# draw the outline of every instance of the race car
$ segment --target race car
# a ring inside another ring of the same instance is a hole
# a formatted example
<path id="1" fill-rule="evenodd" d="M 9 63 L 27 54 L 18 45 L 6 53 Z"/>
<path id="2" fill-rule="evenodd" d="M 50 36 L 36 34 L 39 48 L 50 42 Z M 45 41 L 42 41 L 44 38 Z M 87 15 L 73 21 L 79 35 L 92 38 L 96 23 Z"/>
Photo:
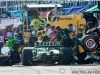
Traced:
<path id="1" fill-rule="evenodd" d="M 42 57 L 43 63 L 51 64 L 55 64 L 56 62 L 60 63 L 61 58 L 62 54 L 58 49 L 50 49 L 48 52 L 43 54 Z"/>
<path id="2" fill-rule="evenodd" d="M 35 49 L 37 50 L 33 49 L 33 61 L 36 62 L 42 62 L 42 56 L 45 52 L 46 54 L 45 48 L 39 48 Z"/>
<path id="3" fill-rule="evenodd" d="M 53 42 L 39 42 L 41 41 L 37 42 L 34 44 L 34 48 L 31 47 L 27 48 L 29 47 L 23 48 L 22 53 L 22 59 L 23 65 L 33 65 L 38 63 L 51 64 L 55 64 L 56 62 L 60 63 L 61 61 L 61 64 L 71 64 L 72 63 L 73 55 L 72 57 L 72 52 L 71 48 L 63 47 L 62 42 L 61 41 Z"/>

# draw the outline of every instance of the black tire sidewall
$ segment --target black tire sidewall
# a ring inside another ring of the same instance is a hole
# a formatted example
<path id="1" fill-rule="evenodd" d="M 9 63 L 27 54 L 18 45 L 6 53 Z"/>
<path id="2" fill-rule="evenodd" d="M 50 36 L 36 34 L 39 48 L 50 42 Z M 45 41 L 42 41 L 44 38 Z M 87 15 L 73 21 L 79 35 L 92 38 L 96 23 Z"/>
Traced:
<path id="1" fill-rule="evenodd" d="M 73 58 L 72 53 L 72 49 L 69 47 L 63 47 L 65 48 L 61 51 L 63 52 L 62 59 L 62 64 L 65 65 L 70 65 L 72 62 Z"/>
<path id="2" fill-rule="evenodd" d="M 26 49 L 22 51 L 22 65 L 27 66 L 28 66 L 32 65 L 33 63 L 33 57 L 32 50 L 30 49 Z M 29 61 L 30 61 L 30 62 L 29 63 Z M 30 63 L 31 61 L 31 64 Z"/>

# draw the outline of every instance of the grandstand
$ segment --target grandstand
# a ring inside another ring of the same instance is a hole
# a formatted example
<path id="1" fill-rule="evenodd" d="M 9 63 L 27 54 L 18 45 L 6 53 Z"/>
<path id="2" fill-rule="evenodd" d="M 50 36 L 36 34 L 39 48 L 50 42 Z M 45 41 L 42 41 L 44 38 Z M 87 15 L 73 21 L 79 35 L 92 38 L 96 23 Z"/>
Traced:
<path id="1" fill-rule="evenodd" d="M 51 3 L 55 4 L 53 3 L 61 4 L 65 7 L 74 6 L 89 5 L 95 5 L 99 2 L 96 0 L 89 0 L 91 1 L 87 0 L 24 0 L 24 3 L 25 5 L 34 4 L 44 4 Z M 12 11 L 21 10 L 22 4 L 22 2 L 23 0 L 0 0 L 0 13 L 2 13 L 4 11 Z"/>

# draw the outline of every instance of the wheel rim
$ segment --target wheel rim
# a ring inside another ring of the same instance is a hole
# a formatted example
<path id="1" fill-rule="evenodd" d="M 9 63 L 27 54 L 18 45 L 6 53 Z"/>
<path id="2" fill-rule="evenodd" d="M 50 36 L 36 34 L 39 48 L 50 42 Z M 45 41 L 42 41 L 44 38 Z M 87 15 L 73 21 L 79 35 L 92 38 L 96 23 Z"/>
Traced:
<path id="1" fill-rule="evenodd" d="M 96 45 L 96 41 L 95 43 L 94 39 L 88 39 L 86 42 L 86 47 L 90 49 L 94 48 Z"/>

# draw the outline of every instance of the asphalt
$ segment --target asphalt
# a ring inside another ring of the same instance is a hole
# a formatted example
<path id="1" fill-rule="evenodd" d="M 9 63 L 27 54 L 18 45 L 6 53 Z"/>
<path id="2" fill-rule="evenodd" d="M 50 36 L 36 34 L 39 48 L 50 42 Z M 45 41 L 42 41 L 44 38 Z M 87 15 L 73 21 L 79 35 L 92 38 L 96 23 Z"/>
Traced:
<path id="1" fill-rule="evenodd" d="M 67 75 L 68 73 L 68 75 L 72 74 L 72 71 L 79 70 L 86 70 L 84 69 L 92 70 L 96 70 L 97 71 L 98 69 L 98 73 L 95 75 L 100 75 L 100 64 L 95 63 L 93 64 L 78 65 L 77 64 L 75 65 L 76 64 L 72 65 L 63 65 L 49 66 L 43 66 L 45 65 L 37 66 L 26 66 L 18 65 L 14 65 L 11 67 L 12 66 L 8 66 L 2 67 L 1 65 L 0 70 L 0 75 Z"/>

